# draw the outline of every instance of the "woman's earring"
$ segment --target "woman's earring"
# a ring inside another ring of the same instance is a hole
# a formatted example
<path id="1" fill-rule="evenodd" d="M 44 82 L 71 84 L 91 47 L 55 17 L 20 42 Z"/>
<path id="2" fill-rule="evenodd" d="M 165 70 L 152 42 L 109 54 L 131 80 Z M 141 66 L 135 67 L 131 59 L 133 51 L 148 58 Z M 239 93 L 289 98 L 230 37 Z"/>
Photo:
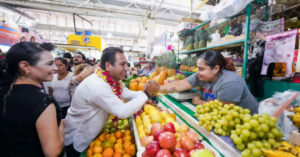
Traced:
<path id="1" fill-rule="evenodd" d="M 29 71 L 25 71 L 27 72 L 25 73 L 26 77 L 28 77 L 30 73 Z"/>

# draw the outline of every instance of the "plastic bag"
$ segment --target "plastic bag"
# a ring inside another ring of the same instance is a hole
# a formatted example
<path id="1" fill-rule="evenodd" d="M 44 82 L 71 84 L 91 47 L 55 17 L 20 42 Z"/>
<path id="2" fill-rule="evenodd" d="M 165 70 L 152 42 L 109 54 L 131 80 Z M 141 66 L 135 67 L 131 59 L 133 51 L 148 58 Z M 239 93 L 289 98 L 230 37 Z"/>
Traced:
<path id="1" fill-rule="evenodd" d="M 223 0 L 219 3 L 209 11 L 205 12 L 200 15 L 200 20 L 205 21 L 209 20 L 209 21 L 232 16 L 238 13 L 244 9 L 249 3 L 253 1 L 254 0 Z"/>
<path id="2" fill-rule="evenodd" d="M 222 40 L 221 39 L 221 37 L 218 30 L 216 30 L 216 32 L 212 34 L 211 35 L 212 41 L 210 42 L 214 42 Z"/>
<path id="3" fill-rule="evenodd" d="M 238 36 L 242 34 L 243 26 L 242 24 L 239 24 L 235 27 L 230 27 L 230 28 L 227 35 L 231 35 Z"/>
<path id="4" fill-rule="evenodd" d="M 298 128 L 294 126 L 294 125 L 291 120 L 286 116 L 290 115 L 294 115 L 295 113 L 287 111 L 288 110 L 284 110 L 284 111 L 280 118 L 277 118 L 281 120 L 278 120 L 278 123 L 280 124 L 279 126 L 281 129 L 284 135 L 283 140 L 289 140 L 289 138 L 291 131 L 298 130 Z"/>
<path id="5" fill-rule="evenodd" d="M 292 90 L 289 90 L 282 93 L 280 92 L 275 92 L 275 93 L 272 97 L 267 99 L 260 102 L 258 110 L 259 114 L 267 113 L 271 116 L 272 116 L 290 99 L 294 96 L 296 92 Z M 300 104 L 300 96 L 296 97 L 294 101 L 298 101 Z"/>

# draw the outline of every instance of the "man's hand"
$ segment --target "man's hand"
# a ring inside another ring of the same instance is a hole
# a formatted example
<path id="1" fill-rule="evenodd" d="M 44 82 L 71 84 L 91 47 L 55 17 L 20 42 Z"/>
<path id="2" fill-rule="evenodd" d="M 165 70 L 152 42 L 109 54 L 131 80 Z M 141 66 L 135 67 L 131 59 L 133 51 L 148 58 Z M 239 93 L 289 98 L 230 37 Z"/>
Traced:
<path id="1" fill-rule="evenodd" d="M 153 95 L 158 92 L 160 86 L 156 81 L 150 80 L 152 81 L 149 81 L 145 84 L 144 89 L 145 90 L 151 95 Z"/>

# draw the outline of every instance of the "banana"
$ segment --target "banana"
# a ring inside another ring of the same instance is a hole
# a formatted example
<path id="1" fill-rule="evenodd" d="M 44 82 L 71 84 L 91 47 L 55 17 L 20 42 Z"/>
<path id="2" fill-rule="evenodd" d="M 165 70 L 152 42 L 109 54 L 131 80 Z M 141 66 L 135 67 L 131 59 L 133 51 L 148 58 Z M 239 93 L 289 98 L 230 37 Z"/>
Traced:
<path id="1" fill-rule="evenodd" d="M 288 152 L 277 150 L 274 151 L 270 150 L 263 150 L 264 155 L 266 155 L 268 157 L 298 157 Z"/>
<path id="2" fill-rule="evenodd" d="M 287 152 L 292 154 L 296 156 L 298 156 L 298 154 L 297 149 L 296 151 L 293 147 L 283 146 L 279 146 L 274 148 L 275 150 Z"/>
<path id="3" fill-rule="evenodd" d="M 296 112 L 300 112 L 300 106 L 294 106 L 294 109 Z"/>
<path id="4" fill-rule="evenodd" d="M 295 145 L 294 149 L 295 147 L 295 149 L 298 153 L 299 155 L 300 153 L 300 145 Z"/>
<path id="5" fill-rule="evenodd" d="M 287 141 L 283 141 L 282 144 L 283 145 L 282 149 L 288 148 L 290 150 L 288 152 L 292 153 L 293 155 L 298 156 L 298 151 Z M 281 149 L 280 147 L 279 149 Z"/>
<path id="6" fill-rule="evenodd" d="M 288 117 L 293 123 L 296 127 L 299 127 L 300 125 L 299 126 L 300 122 L 300 114 L 295 114 L 297 115 L 288 115 Z"/>

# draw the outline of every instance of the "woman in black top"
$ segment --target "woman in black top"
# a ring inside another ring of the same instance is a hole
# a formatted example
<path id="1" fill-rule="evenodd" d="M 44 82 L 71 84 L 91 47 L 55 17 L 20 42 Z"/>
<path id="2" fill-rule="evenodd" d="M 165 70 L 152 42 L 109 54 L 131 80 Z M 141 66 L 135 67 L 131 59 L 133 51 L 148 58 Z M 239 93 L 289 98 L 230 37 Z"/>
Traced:
<path id="1" fill-rule="evenodd" d="M 31 157 L 50 156 L 52 157 L 61 156 L 64 145 L 64 136 L 65 132 L 64 127 L 64 122 L 61 118 L 61 110 L 54 100 L 46 94 L 41 92 L 39 86 L 41 82 L 52 81 L 53 75 L 58 68 L 54 65 L 54 59 L 50 51 L 54 49 L 54 45 L 47 43 L 40 44 L 31 42 L 22 42 L 12 46 L 8 52 L 5 60 L 1 61 L 0 68 L 0 157 Z"/>

